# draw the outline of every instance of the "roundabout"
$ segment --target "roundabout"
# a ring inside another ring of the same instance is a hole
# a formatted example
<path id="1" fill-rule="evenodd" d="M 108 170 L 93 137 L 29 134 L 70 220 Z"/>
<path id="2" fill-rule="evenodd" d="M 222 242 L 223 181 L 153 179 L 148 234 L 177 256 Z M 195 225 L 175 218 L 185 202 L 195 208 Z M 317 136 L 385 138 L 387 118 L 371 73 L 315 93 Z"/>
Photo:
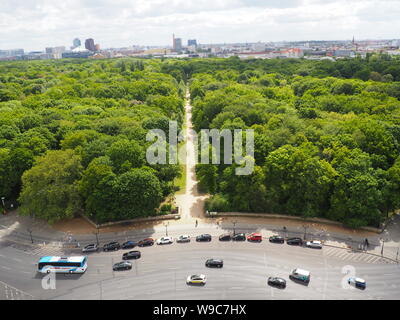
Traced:
<path id="1" fill-rule="evenodd" d="M 218 241 L 214 230 L 209 230 L 213 237 L 211 242 L 196 242 L 193 238 L 201 233 L 191 234 L 192 242 L 161 245 L 134 249 L 141 252 L 140 259 L 131 260 L 133 269 L 125 271 L 113 271 L 112 266 L 122 260 L 122 254 L 130 250 L 121 250 L 109 252 L 88 253 L 88 268 L 84 274 L 55 274 L 55 288 L 44 289 L 42 285 L 44 275 L 38 273 L 36 264 L 39 256 L 25 253 L 10 246 L 3 246 L 0 250 L 1 280 L 18 290 L 19 295 L 39 299 L 82 300 L 88 299 L 159 300 L 250 300 L 297 299 L 301 300 L 340 299 L 398 299 L 400 292 L 400 271 L 397 263 L 368 262 L 358 253 L 347 253 L 355 256 L 343 260 L 342 255 L 328 254 L 332 248 L 325 246 L 321 249 L 316 249 L 269 242 L 264 238 L 262 242 L 255 243 L 247 242 Z M 310 271 L 311 279 L 308 286 L 300 284 L 289 279 L 289 275 L 295 267 Z M 187 277 L 196 274 L 205 274 L 208 282 L 203 286 L 187 286 L 186 281 Z M 349 277 L 360 277 L 367 281 L 367 290 L 359 290 L 346 284 Z M 279 289 L 267 285 L 267 277 L 280 277 L 287 281 L 286 289 Z M 210 258 L 223 260 L 223 268 L 207 268 L 204 263 Z M 172 232 L 171 236 L 175 239 L 181 234 Z M 190 234 L 188 229 L 185 233 Z"/>

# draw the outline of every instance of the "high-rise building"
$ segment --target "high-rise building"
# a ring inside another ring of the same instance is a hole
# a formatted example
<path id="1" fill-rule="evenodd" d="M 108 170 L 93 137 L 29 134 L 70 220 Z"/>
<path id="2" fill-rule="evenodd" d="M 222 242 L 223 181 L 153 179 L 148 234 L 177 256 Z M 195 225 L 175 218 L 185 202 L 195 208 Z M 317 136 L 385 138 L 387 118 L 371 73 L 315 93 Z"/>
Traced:
<path id="1" fill-rule="evenodd" d="M 96 51 L 95 44 L 94 45 L 94 40 L 91 38 L 87 39 L 85 41 L 85 48 L 90 51 Z"/>
<path id="2" fill-rule="evenodd" d="M 188 46 L 192 46 L 197 47 L 197 43 L 196 39 L 190 39 L 192 40 L 188 40 Z"/>
<path id="3" fill-rule="evenodd" d="M 181 52 L 182 50 L 182 39 L 180 38 L 175 38 L 174 34 L 173 37 L 173 51 L 177 52 Z"/>
<path id="4" fill-rule="evenodd" d="M 96 44 L 95 47 L 95 51 L 100 51 L 100 44 Z"/>
<path id="5" fill-rule="evenodd" d="M 81 42 L 79 38 L 75 38 L 73 41 L 73 47 L 75 48 L 81 46 Z"/>

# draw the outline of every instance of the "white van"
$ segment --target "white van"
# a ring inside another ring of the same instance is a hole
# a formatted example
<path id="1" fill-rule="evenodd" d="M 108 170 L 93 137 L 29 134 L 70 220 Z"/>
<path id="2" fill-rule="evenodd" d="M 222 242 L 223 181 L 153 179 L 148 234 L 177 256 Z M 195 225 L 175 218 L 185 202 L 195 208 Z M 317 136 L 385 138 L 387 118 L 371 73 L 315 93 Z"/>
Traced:
<path id="1" fill-rule="evenodd" d="M 310 273 L 309 271 L 297 268 L 292 271 L 292 272 L 289 276 L 290 279 L 295 280 L 301 281 L 307 284 L 309 283 L 310 279 Z"/>

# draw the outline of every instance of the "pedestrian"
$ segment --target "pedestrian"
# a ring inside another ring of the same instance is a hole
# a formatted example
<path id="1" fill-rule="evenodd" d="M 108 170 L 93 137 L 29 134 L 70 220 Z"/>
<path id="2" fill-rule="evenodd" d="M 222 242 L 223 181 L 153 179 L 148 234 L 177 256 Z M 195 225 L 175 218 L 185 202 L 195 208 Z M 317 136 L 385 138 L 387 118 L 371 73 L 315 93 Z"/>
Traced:
<path id="1" fill-rule="evenodd" d="M 198 224 L 198 221 L 196 219 L 195 226 L 196 228 Z"/>
<path id="2" fill-rule="evenodd" d="M 367 237 L 365 240 L 365 244 L 367 248 L 369 247 L 369 243 Z"/>

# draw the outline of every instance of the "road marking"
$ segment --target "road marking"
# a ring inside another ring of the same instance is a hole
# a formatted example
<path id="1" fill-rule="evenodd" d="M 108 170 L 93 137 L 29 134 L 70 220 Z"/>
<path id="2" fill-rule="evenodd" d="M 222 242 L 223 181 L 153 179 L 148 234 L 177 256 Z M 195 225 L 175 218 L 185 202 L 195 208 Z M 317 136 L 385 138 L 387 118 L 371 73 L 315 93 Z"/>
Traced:
<path id="1" fill-rule="evenodd" d="M 3 266 L 0 267 L 6 270 L 11 270 L 11 268 Z"/>

